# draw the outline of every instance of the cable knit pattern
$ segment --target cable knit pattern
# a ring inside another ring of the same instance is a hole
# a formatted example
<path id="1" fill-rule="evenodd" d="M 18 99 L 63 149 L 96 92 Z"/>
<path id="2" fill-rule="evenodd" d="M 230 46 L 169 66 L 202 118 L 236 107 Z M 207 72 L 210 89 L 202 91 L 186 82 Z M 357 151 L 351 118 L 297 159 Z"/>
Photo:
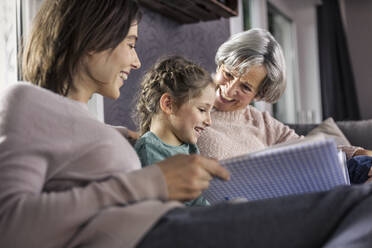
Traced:
<path id="1" fill-rule="evenodd" d="M 295 139 L 299 139 L 304 137 L 296 134 L 295 131 L 274 118 L 267 112 L 262 112 L 252 106 L 248 105 L 245 109 L 229 112 L 222 112 L 214 109 L 211 114 L 212 122 L 212 126 L 206 129 L 198 140 L 197 144 L 202 155 L 215 158 L 220 160 L 260 150 L 269 146 Z M 352 156 L 359 147 L 349 146 L 342 146 L 338 147 L 346 153 L 347 158 L 351 158 Z"/>
<path id="2" fill-rule="evenodd" d="M 219 159 L 223 159 L 243 154 L 248 152 L 252 152 L 266 148 L 268 146 L 294 139 L 298 139 L 303 136 L 297 135 L 294 131 L 274 118 L 267 112 L 262 112 L 249 105 L 244 109 L 231 112 L 224 112 L 213 110 L 211 114 L 212 122 L 211 127 L 206 129 L 198 140 L 198 144 L 201 154 L 209 157 L 213 157 Z"/>

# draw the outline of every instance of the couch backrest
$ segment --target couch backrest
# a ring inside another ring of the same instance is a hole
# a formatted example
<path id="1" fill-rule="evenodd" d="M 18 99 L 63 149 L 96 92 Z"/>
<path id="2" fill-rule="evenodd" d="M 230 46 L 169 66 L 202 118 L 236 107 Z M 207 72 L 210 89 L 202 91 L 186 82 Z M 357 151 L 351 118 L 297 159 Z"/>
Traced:
<path id="1" fill-rule="evenodd" d="M 351 144 L 356 146 L 360 146 L 366 149 L 372 150 L 372 120 L 364 120 L 360 121 L 345 121 L 335 122 L 347 138 Z"/>
<path id="2" fill-rule="evenodd" d="M 366 149 L 372 150 L 372 118 L 371 120 L 353 121 L 340 121 L 336 122 L 336 123 L 345 136 L 353 146 L 360 146 Z M 310 131 L 318 125 L 316 124 L 286 124 L 295 130 L 297 134 L 302 135 L 306 135 Z"/>

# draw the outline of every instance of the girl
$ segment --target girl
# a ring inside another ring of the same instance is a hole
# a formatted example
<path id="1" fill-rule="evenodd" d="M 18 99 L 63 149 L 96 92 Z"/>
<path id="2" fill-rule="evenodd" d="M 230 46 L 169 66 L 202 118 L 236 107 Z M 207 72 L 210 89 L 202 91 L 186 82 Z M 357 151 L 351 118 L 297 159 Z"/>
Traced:
<path id="1" fill-rule="evenodd" d="M 199 150 L 196 144 L 198 138 L 203 130 L 211 124 L 210 111 L 213 105 L 215 98 L 215 86 L 212 79 L 206 70 L 181 57 L 176 56 L 162 59 L 151 68 L 145 76 L 142 83 L 137 106 L 137 121 L 140 127 L 141 138 L 136 142 L 135 147 L 143 166 L 151 165 L 177 154 L 199 154 Z M 185 204 L 187 205 L 209 205 L 204 198 L 200 197 L 195 200 Z"/>

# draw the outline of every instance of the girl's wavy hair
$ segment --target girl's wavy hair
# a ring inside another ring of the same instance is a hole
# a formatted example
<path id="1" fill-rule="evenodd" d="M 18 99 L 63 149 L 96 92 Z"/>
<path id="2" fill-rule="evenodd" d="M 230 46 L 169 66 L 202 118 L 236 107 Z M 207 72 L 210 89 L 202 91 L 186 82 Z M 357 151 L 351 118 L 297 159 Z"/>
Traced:
<path id="1" fill-rule="evenodd" d="M 137 103 L 134 114 L 135 121 L 138 126 L 141 135 L 150 130 L 151 120 L 155 114 L 159 113 L 160 109 L 160 99 L 163 94 L 166 93 L 170 94 L 174 100 L 176 107 L 180 107 L 184 103 L 193 98 L 201 95 L 202 90 L 206 88 L 210 84 L 214 85 L 213 81 L 209 73 L 201 67 L 179 56 L 172 56 L 170 57 L 165 57 L 154 64 L 144 76 L 140 85 L 140 89 L 137 98 Z"/>
<path id="2" fill-rule="evenodd" d="M 94 1 L 84 0 L 45 0 L 34 20 L 33 25 L 28 42 L 25 47 L 23 53 L 22 69 L 23 79 L 62 95 L 66 96 L 72 86 L 73 77 L 83 56 L 92 51 L 99 52 L 110 49 L 111 51 L 117 47 L 127 35 L 131 25 L 136 22 L 140 22 L 141 16 L 139 8 L 135 0 L 99 0 Z"/>

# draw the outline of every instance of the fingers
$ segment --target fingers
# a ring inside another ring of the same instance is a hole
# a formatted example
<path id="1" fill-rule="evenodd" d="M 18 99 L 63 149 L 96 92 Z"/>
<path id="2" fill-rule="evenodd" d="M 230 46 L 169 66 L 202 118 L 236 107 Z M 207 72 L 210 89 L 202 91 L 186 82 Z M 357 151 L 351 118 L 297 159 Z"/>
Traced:
<path id="1" fill-rule="evenodd" d="M 227 169 L 226 169 L 220 165 L 216 159 L 207 158 L 200 156 L 198 157 L 203 161 L 200 161 L 200 162 L 205 170 L 210 174 L 214 176 L 216 176 L 224 180 L 229 180 L 230 178 L 230 174 Z"/>
<path id="2" fill-rule="evenodd" d="M 208 188 L 210 181 L 215 176 L 219 177 L 225 180 L 229 180 L 229 172 L 218 163 L 217 160 L 203 157 L 199 155 L 177 155 L 157 163 L 164 175 L 166 183 L 168 187 L 169 198 L 176 200 L 188 200 L 193 199 L 200 195 L 202 191 Z"/>
<path id="3" fill-rule="evenodd" d="M 371 167 L 368 173 L 368 177 L 371 177 L 372 175 L 372 167 Z"/>
<path id="4" fill-rule="evenodd" d="M 138 132 L 132 131 L 128 129 L 128 136 L 133 139 L 136 140 L 138 140 L 140 136 Z"/>

